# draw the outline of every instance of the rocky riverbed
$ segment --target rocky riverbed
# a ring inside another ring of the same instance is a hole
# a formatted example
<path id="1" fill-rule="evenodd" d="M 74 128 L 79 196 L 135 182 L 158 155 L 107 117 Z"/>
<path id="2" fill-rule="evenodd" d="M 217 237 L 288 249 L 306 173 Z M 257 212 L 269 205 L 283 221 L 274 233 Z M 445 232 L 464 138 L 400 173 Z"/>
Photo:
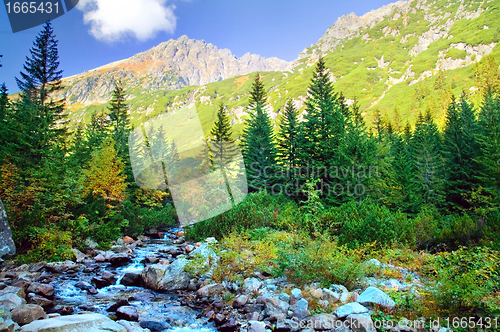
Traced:
<path id="1" fill-rule="evenodd" d="M 364 289 L 349 290 L 341 285 L 331 285 L 327 289 L 316 284 L 307 285 L 301 289 L 282 278 L 274 278 L 264 273 L 256 272 L 254 276 L 239 282 L 215 283 L 210 277 L 210 273 L 200 277 L 194 277 L 187 273 L 185 268 L 194 257 L 217 265 L 217 256 L 207 243 L 214 242 L 212 237 L 201 243 L 192 243 L 185 241 L 182 230 L 173 229 L 164 234 L 158 234 L 156 239 L 141 237 L 137 240 L 127 237 L 121 239 L 108 251 L 90 249 L 86 254 L 74 249 L 74 261 L 17 266 L 13 263 L 3 265 L 0 275 L 0 331 L 51 331 L 55 332 L 100 331 L 136 332 L 141 331 L 176 331 L 180 332 L 243 331 L 251 332 L 274 331 L 376 331 L 378 321 L 372 319 L 373 309 L 391 312 L 397 304 L 383 291 L 388 289 L 406 291 L 420 287 L 417 277 L 407 271 L 391 266 L 384 266 L 374 259 L 366 263 L 396 270 L 401 274 L 406 274 L 411 282 L 371 279 L 366 282 Z M 387 329 L 391 331 L 428 331 L 424 328 L 400 326 Z M 318 313 L 310 307 L 311 301 L 323 308 L 336 308 L 332 313 Z"/>

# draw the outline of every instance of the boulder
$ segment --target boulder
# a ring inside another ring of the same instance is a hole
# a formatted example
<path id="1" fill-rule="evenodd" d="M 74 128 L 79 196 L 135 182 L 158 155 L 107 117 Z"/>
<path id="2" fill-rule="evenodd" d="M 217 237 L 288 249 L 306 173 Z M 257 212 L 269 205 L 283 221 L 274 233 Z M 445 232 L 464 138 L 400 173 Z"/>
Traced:
<path id="1" fill-rule="evenodd" d="M 127 272 L 120 281 L 120 285 L 121 284 L 125 286 L 130 286 L 141 287 L 143 283 L 143 280 L 141 275 L 136 273 L 131 272 Z"/>
<path id="2" fill-rule="evenodd" d="M 24 299 L 26 296 L 25 291 L 23 288 L 19 287 L 8 286 L 1 290 L 0 291 L 0 296 L 8 294 L 15 294 Z"/>
<path id="3" fill-rule="evenodd" d="M 7 218 L 7 214 L 0 198 L 0 259 L 3 257 L 10 257 L 16 254 L 16 248 L 14 242 L 12 238 L 12 234 Z"/>
<path id="4" fill-rule="evenodd" d="M 250 296 L 246 295 L 240 295 L 233 301 L 232 306 L 235 308 L 241 308 L 246 305 L 246 304 L 250 298 Z"/>
<path id="5" fill-rule="evenodd" d="M 262 284 L 257 278 L 254 277 L 250 278 L 246 278 L 242 287 L 244 291 L 251 294 L 253 293 L 257 293 L 260 288 L 261 288 Z"/>
<path id="6" fill-rule="evenodd" d="M 389 311 L 393 310 L 396 304 L 389 296 L 382 291 L 375 287 L 369 286 L 363 293 L 357 297 L 357 302 L 366 307 L 373 309 L 380 309 Z"/>
<path id="7" fill-rule="evenodd" d="M 138 309 L 132 306 L 120 306 L 116 311 L 116 317 L 121 320 L 132 321 L 139 321 Z"/>
<path id="8" fill-rule="evenodd" d="M 110 262 L 112 266 L 117 267 L 122 266 L 128 264 L 132 261 L 131 257 L 126 253 L 116 253 L 118 254 L 114 254 L 109 258 L 109 262 Z"/>
<path id="9" fill-rule="evenodd" d="M 273 296 L 274 297 L 268 298 L 267 297 L 264 301 L 265 307 L 265 314 L 270 317 L 268 318 L 272 321 L 275 321 L 279 319 L 285 319 L 287 315 L 289 307 L 290 307 L 289 304 L 283 301 L 278 298 Z"/>
<path id="10" fill-rule="evenodd" d="M 221 284 L 210 284 L 212 285 L 208 285 L 201 288 L 196 292 L 198 296 L 203 297 L 209 296 L 211 295 L 220 294 L 223 290 L 224 292 L 224 286 Z"/>
<path id="11" fill-rule="evenodd" d="M 93 277 L 91 281 L 98 289 L 106 287 L 110 285 L 111 284 L 107 281 L 101 278 L 97 277 Z"/>
<path id="12" fill-rule="evenodd" d="M 250 332 L 266 332 L 266 325 L 264 322 L 254 321 L 249 321 L 248 324 L 247 331 Z"/>
<path id="13" fill-rule="evenodd" d="M 66 316 L 62 316 L 40 321 L 36 321 L 22 327 L 21 332 L 50 332 L 54 331 L 61 332 L 87 332 L 91 331 L 96 332 L 127 332 L 127 329 L 123 326 L 115 322 L 103 315 L 95 313 L 90 314 L 86 314 Z"/>
<path id="14" fill-rule="evenodd" d="M 327 301 L 331 303 L 334 303 L 340 301 L 341 295 L 342 294 L 333 291 L 329 289 L 323 289 L 322 292 L 322 299 Z"/>
<path id="15" fill-rule="evenodd" d="M 15 332 L 16 330 L 19 326 L 14 322 L 10 319 L 4 320 L 0 318 L 0 331 L 3 332 Z"/>
<path id="16" fill-rule="evenodd" d="M 342 306 L 338 308 L 334 312 L 337 317 L 342 318 L 346 317 L 350 315 L 355 314 L 367 313 L 368 309 L 360 304 L 355 302 L 351 303 L 349 303 Z"/>
<path id="17" fill-rule="evenodd" d="M 60 273 L 64 273 L 70 271 L 76 271 L 79 267 L 79 265 L 71 261 L 65 261 L 63 262 L 58 262 L 48 263 L 45 265 L 46 269 L 50 272 Z"/>
<path id="18" fill-rule="evenodd" d="M 291 290 L 290 303 L 292 305 L 294 304 L 303 297 L 302 292 L 299 288 L 295 288 Z"/>
<path id="19" fill-rule="evenodd" d="M 128 243 L 133 243 L 134 241 L 131 237 L 127 236 L 126 236 L 122 238 L 123 243 L 130 244 Z"/>
<path id="20" fill-rule="evenodd" d="M 14 308 L 11 312 L 12 320 L 21 326 L 25 325 L 37 320 L 41 319 L 45 319 L 46 315 L 43 308 L 41 306 L 34 304 L 25 304 Z"/>
<path id="21" fill-rule="evenodd" d="M 81 263 L 86 257 L 87 256 L 80 251 L 80 250 L 73 248 L 72 250 L 74 259 L 77 263 Z"/>
<path id="22" fill-rule="evenodd" d="M 354 332 L 376 332 L 373 322 L 370 315 L 367 313 L 363 313 L 361 314 L 354 314 L 347 316 L 346 320 L 349 324 L 350 329 Z"/>
<path id="23" fill-rule="evenodd" d="M 142 328 L 140 324 L 137 322 L 133 322 L 124 320 L 121 320 L 117 321 L 117 323 L 123 326 L 127 329 L 128 332 L 151 332 L 151 330 L 144 328 Z"/>
<path id="24" fill-rule="evenodd" d="M 54 295 L 54 287 L 48 284 L 36 283 L 37 282 L 33 283 L 27 288 L 27 292 L 30 293 L 34 293 L 38 295 L 42 296 L 46 298 L 52 298 Z"/>
<path id="25" fill-rule="evenodd" d="M 143 279 L 147 288 L 159 291 L 186 289 L 189 285 L 190 275 L 183 270 L 188 262 L 188 260 L 184 258 L 180 258 L 175 260 L 172 264 L 168 265 L 156 264 L 147 266 L 143 272 Z"/>
<path id="26" fill-rule="evenodd" d="M 30 304 L 35 304 L 40 306 L 44 308 L 44 310 L 47 309 L 54 307 L 54 302 L 51 300 L 41 296 L 36 295 L 32 293 L 31 293 L 29 294 L 28 295 L 28 299 Z"/>
<path id="27" fill-rule="evenodd" d="M 118 308 L 122 307 L 123 306 L 130 306 L 130 304 L 128 300 L 124 299 L 119 299 L 116 303 L 110 306 L 107 310 L 109 312 L 116 312 Z"/>
<path id="28" fill-rule="evenodd" d="M 9 311 L 23 304 L 26 304 L 26 301 L 15 294 L 10 293 L 0 296 L 0 306 L 2 306 L 7 310 Z"/>
<path id="29" fill-rule="evenodd" d="M 318 331 L 331 330 L 335 329 L 336 327 L 337 316 L 330 314 L 326 314 L 322 313 L 324 314 L 319 314 L 315 315 L 308 320 L 307 325 L 309 327 L 313 328 L 313 329 Z"/>
<path id="30" fill-rule="evenodd" d="M 300 319 L 310 316 L 310 312 L 308 310 L 308 302 L 306 299 L 302 298 L 301 299 L 297 301 L 294 305 L 290 306 L 290 310 L 293 311 L 293 317 L 302 318 Z"/>

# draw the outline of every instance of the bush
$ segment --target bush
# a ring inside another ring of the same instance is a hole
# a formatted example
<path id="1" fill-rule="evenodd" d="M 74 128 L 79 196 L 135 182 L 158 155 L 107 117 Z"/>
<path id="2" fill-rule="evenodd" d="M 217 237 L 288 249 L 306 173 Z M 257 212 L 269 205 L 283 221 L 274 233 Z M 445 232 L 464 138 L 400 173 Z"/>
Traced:
<path id="1" fill-rule="evenodd" d="M 144 233 L 145 230 L 162 226 L 164 227 L 175 226 L 177 223 L 175 210 L 169 202 L 163 208 L 153 208 L 143 207 L 141 208 L 129 201 L 125 201 L 121 213 L 128 221 L 128 225 L 123 229 L 123 233 L 130 236 L 136 236 Z"/>
<path id="2" fill-rule="evenodd" d="M 356 248 L 368 243 L 376 243 L 378 247 L 392 246 L 397 245 L 405 245 L 411 247 L 415 247 L 415 229 L 412 220 L 408 219 L 405 213 L 397 212 L 391 212 L 387 207 L 376 204 L 368 200 L 359 203 L 351 202 L 343 205 L 337 210 L 337 214 L 341 214 L 345 216 L 345 220 L 340 230 L 339 236 L 340 244 L 345 245 L 350 248 Z"/>
<path id="3" fill-rule="evenodd" d="M 432 293 L 435 302 L 443 314 L 459 316 L 466 316 L 467 313 L 473 316 L 482 313 L 488 316 L 497 316 L 500 312 L 500 295 L 497 294 L 500 290 L 500 253 L 487 248 L 479 247 L 471 249 L 462 248 L 456 251 L 449 253 L 442 253 L 436 256 L 434 263 L 434 270 L 431 276 L 435 282 Z"/>
<path id="4" fill-rule="evenodd" d="M 52 225 L 48 228 L 28 227 L 27 231 L 29 232 L 31 239 L 32 247 L 25 254 L 18 257 L 18 260 L 23 263 L 32 263 L 45 260 L 50 262 L 61 261 L 72 259 L 73 255 L 72 250 L 72 237 L 70 232 L 58 230 L 55 225 Z"/>
<path id="5" fill-rule="evenodd" d="M 296 203 L 282 195 L 278 196 L 269 195 L 266 191 L 249 194 L 241 203 L 230 210 L 213 218 L 198 223 L 191 226 L 186 229 L 186 237 L 192 239 L 198 240 L 213 236 L 219 239 L 234 232 L 242 232 L 246 230 L 267 227 L 285 230 L 297 230 L 300 225 L 299 221 L 300 217 L 299 209 Z"/>
<path id="6" fill-rule="evenodd" d="M 364 264 L 362 264 L 362 257 L 361 252 L 355 252 L 341 246 L 340 247 L 327 236 L 322 236 L 313 241 L 309 239 L 296 237 L 287 242 L 278 244 L 280 248 L 275 263 L 277 267 L 275 271 L 278 275 L 286 275 L 289 281 L 302 285 L 314 281 L 320 282 L 326 286 L 332 284 L 341 284 L 349 288 L 358 282 L 367 272 Z"/>

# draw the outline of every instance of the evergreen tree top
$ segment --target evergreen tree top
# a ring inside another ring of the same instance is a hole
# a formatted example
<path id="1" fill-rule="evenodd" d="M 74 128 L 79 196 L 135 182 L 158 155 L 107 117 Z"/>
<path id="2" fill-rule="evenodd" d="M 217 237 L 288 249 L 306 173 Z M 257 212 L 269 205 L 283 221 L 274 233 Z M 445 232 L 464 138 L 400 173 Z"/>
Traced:
<path id="1" fill-rule="evenodd" d="M 254 108 L 257 104 L 261 105 L 261 106 L 265 105 L 267 98 L 267 97 L 266 93 L 264 89 L 264 85 L 262 81 L 261 75 L 258 73 L 256 77 L 252 86 L 252 90 L 250 94 L 250 107 Z"/>
<path id="2" fill-rule="evenodd" d="M 62 89 L 61 82 L 62 74 L 62 70 L 58 70 L 59 66 L 58 43 L 55 37 L 53 28 L 50 21 L 46 23 L 34 42 L 33 46 L 30 50 L 31 57 L 26 57 L 26 61 L 23 67 L 26 72 L 21 72 L 21 79 L 16 77 L 16 81 L 20 90 L 27 93 L 29 97 L 34 98 L 43 105 L 51 93 Z"/>

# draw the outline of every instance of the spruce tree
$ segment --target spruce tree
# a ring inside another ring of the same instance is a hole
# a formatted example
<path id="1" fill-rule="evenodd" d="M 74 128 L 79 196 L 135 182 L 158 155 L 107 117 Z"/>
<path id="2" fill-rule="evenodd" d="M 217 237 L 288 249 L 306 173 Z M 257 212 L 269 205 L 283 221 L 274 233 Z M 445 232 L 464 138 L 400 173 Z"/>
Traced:
<path id="1" fill-rule="evenodd" d="M 64 144 L 67 132 L 66 123 L 66 118 L 63 114 L 64 110 L 64 100 L 53 100 L 54 94 L 62 89 L 61 79 L 63 74 L 59 67 L 59 59 L 56 39 L 50 22 L 47 22 L 37 37 L 30 51 L 31 56 L 27 57 L 23 68 L 26 72 L 21 72 L 21 78 L 15 78 L 21 91 L 21 98 L 14 106 L 15 111 L 14 124 L 19 127 L 16 139 L 17 154 L 25 160 L 24 152 L 35 163 L 41 162 L 42 157 L 49 155 L 49 150 L 51 146 Z M 31 124 L 26 124 L 25 121 L 31 121 Z"/>
<path id="2" fill-rule="evenodd" d="M 125 158 L 128 156 L 128 135 L 130 132 L 130 122 L 128 112 L 128 107 L 125 101 L 125 95 L 124 90 L 120 81 L 118 81 L 115 85 L 112 95 L 112 99 L 108 108 L 110 121 L 113 133 L 113 138 L 115 142 L 117 151 L 120 157 Z"/>
<path id="3" fill-rule="evenodd" d="M 241 143 L 246 170 L 249 190 L 254 190 L 271 189 L 275 182 L 276 160 L 277 154 L 274 139 L 272 124 L 265 107 L 265 101 L 267 98 L 259 75 L 254 82 L 250 100 L 249 117 L 246 121 L 246 126 L 243 132 Z"/>
<path id="4" fill-rule="evenodd" d="M 221 103 L 217 112 L 217 119 L 210 133 L 212 135 L 211 144 L 211 150 L 212 160 L 214 165 L 223 166 L 228 164 L 235 156 L 236 150 L 235 151 L 234 140 L 232 137 L 232 130 L 229 117 L 225 105 Z"/>
<path id="5" fill-rule="evenodd" d="M 294 175 L 297 164 L 298 142 L 299 125 L 298 118 L 298 113 L 295 107 L 292 99 L 289 99 L 286 104 L 281 121 L 277 138 L 278 142 L 278 157 L 286 169 L 289 176 L 287 180 L 292 182 L 294 179 Z"/>
<path id="6" fill-rule="evenodd" d="M 486 94 L 484 103 L 479 113 L 479 126 L 478 143 L 480 147 L 480 153 L 477 159 L 480 169 L 480 173 L 478 178 L 484 190 L 484 193 L 487 197 L 486 201 L 490 207 L 500 206 L 500 97 L 492 95 L 491 91 Z"/>
<path id="7" fill-rule="evenodd" d="M 333 179 L 331 175 L 327 170 L 333 167 L 339 168 L 344 166 L 345 160 L 343 153 L 343 148 L 345 132 L 345 121 L 339 101 L 336 93 L 334 93 L 332 83 L 329 78 L 329 73 L 322 58 L 320 58 L 317 63 L 315 72 L 308 89 L 309 94 L 306 103 L 306 114 L 301 125 L 299 140 L 299 157 L 302 170 L 306 165 L 310 170 L 314 170 L 312 175 L 320 180 L 318 185 L 323 189 L 323 197 L 340 181 L 346 180 L 341 178 L 337 179 Z M 334 196 L 329 198 L 335 200 Z"/>
<path id="8" fill-rule="evenodd" d="M 477 189 L 477 179 L 479 167 L 476 162 L 478 156 L 479 148 L 477 141 L 477 121 L 472 107 L 466 100 L 463 94 L 458 104 L 453 100 L 448 108 L 446 119 L 446 126 L 444 132 L 444 149 L 446 161 L 447 181 L 446 185 L 447 189 L 446 194 L 448 203 L 450 207 L 456 210 L 465 210 L 469 209 L 471 205 L 468 201 L 473 191 Z"/>
<path id="9" fill-rule="evenodd" d="M 415 206 L 419 206 L 417 203 L 420 199 L 423 204 L 441 207 L 444 202 L 444 181 L 441 137 L 436 124 L 433 119 L 429 111 L 428 110 L 425 116 L 419 115 L 410 144 L 410 149 L 412 157 L 416 170 L 417 193 L 420 197 L 416 199 Z"/>

